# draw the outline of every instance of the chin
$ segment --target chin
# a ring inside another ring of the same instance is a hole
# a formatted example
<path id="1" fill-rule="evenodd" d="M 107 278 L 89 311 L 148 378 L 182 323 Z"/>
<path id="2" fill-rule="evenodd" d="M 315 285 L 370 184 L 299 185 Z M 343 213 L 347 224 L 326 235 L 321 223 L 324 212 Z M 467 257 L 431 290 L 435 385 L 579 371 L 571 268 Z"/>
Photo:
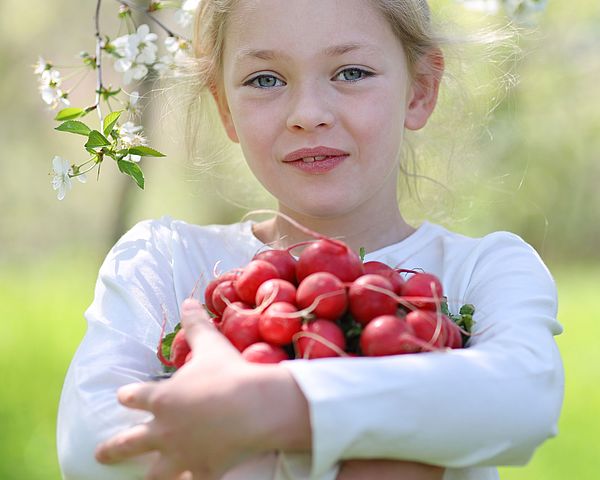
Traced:
<path id="1" fill-rule="evenodd" d="M 348 195 L 324 195 L 320 196 L 306 196 L 300 199 L 289 199 L 280 203 L 288 209 L 302 215 L 310 217 L 323 219 L 328 218 L 335 218 L 345 215 L 353 210 L 352 205 L 349 201 Z"/>

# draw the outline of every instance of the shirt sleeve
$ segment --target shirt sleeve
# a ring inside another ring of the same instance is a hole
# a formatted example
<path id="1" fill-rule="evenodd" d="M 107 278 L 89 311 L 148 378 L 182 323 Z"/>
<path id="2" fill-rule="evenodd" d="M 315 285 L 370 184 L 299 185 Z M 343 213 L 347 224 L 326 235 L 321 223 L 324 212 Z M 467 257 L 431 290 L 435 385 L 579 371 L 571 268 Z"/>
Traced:
<path id="1" fill-rule="evenodd" d="M 59 461 L 64 480 L 114 480 L 143 478 L 149 462 L 149 456 L 142 456 L 115 466 L 104 466 L 94 460 L 94 451 L 98 443 L 127 428 L 150 419 L 149 413 L 123 408 L 116 399 L 116 391 L 120 386 L 130 383 L 149 380 L 151 375 L 160 372 L 160 364 L 155 355 L 163 321 L 167 320 L 166 331 L 172 330 L 179 317 L 173 286 L 168 239 L 171 235 L 166 221 L 141 222 L 127 233 L 111 250 L 100 269 L 93 302 L 86 312 L 87 330 L 68 370 L 60 400 L 57 427 L 57 444 Z"/>
<path id="2" fill-rule="evenodd" d="M 313 441 L 311 479 L 317 479 L 339 460 L 354 458 L 384 458 L 410 460 L 452 468 L 525 464 L 542 441 L 556 434 L 556 427 L 562 402 L 564 383 L 562 364 L 553 336 L 562 330 L 556 319 L 557 301 L 554 281 L 535 251 L 517 236 L 503 232 L 487 236 L 462 259 L 456 283 L 463 285 L 461 303 L 473 303 L 476 307 L 474 334 L 467 349 L 373 358 L 298 360 L 283 362 L 300 386 L 309 403 Z"/>

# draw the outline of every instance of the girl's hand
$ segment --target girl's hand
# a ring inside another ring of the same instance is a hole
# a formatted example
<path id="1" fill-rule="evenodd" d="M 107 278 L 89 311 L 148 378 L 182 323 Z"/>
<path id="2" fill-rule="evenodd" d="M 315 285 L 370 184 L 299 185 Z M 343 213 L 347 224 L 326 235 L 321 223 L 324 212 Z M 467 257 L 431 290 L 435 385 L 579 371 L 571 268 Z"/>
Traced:
<path id="1" fill-rule="evenodd" d="M 413 462 L 389 460 L 350 460 L 343 462 L 336 480 L 361 480 L 375 478 L 379 480 L 441 480 L 444 473 L 444 468 Z"/>
<path id="2" fill-rule="evenodd" d="M 158 480 L 177 479 L 186 471 L 193 472 L 194 479 L 209 480 L 218 479 L 229 469 L 250 456 L 269 451 L 283 449 L 301 451 L 310 449 L 311 436 L 308 405 L 298 386 L 286 369 L 275 365 L 249 364 L 219 331 L 215 328 L 201 305 L 195 300 L 187 299 L 182 306 L 182 324 L 194 357 L 167 381 L 132 384 L 121 388 L 118 393 L 119 400 L 124 406 L 150 411 L 155 418 L 146 424 L 138 425 L 118 434 L 98 447 L 96 457 L 99 462 L 107 464 L 115 463 L 151 451 L 157 451 L 156 458 L 147 477 Z"/>

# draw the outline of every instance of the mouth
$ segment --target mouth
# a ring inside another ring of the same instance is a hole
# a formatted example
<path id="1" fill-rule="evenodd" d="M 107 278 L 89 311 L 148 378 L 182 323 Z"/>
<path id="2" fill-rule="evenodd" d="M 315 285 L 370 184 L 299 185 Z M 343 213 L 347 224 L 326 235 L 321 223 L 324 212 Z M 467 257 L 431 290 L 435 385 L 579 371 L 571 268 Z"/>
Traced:
<path id="1" fill-rule="evenodd" d="M 346 157 L 350 154 L 342 150 L 329 147 L 319 146 L 320 147 L 308 148 L 303 148 L 290 153 L 286 155 L 283 161 L 287 163 L 294 162 L 300 162 L 308 164 L 325 161 L 333 158 Z"/>

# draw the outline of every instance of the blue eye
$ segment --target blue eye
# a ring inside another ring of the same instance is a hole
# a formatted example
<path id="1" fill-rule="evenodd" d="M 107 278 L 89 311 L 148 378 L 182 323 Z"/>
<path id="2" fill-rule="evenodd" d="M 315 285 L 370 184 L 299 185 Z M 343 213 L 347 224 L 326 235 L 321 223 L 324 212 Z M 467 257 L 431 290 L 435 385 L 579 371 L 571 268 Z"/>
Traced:
<path id="1" fill-rule="evenodd" d="M 348 68 L 343 70 L 336 75 L 336 78 L 341 76 L 345 77 L 342 79 L 349 82 L 355 82 L 374 75 L 373 73 L 356 67 Z"/>
<path id="2" fill-rule="evenodd" d="M 274 76 L 272 75 L 262 74 L 264 75 L 259 75 L 249 80 L 245 85 L 249 85 L 257 88 L 264 89 L 268 89 L 279 86 L 283 85 L 283 82 Z M 281 85 L 277 84 L 278 81 Z"/>

